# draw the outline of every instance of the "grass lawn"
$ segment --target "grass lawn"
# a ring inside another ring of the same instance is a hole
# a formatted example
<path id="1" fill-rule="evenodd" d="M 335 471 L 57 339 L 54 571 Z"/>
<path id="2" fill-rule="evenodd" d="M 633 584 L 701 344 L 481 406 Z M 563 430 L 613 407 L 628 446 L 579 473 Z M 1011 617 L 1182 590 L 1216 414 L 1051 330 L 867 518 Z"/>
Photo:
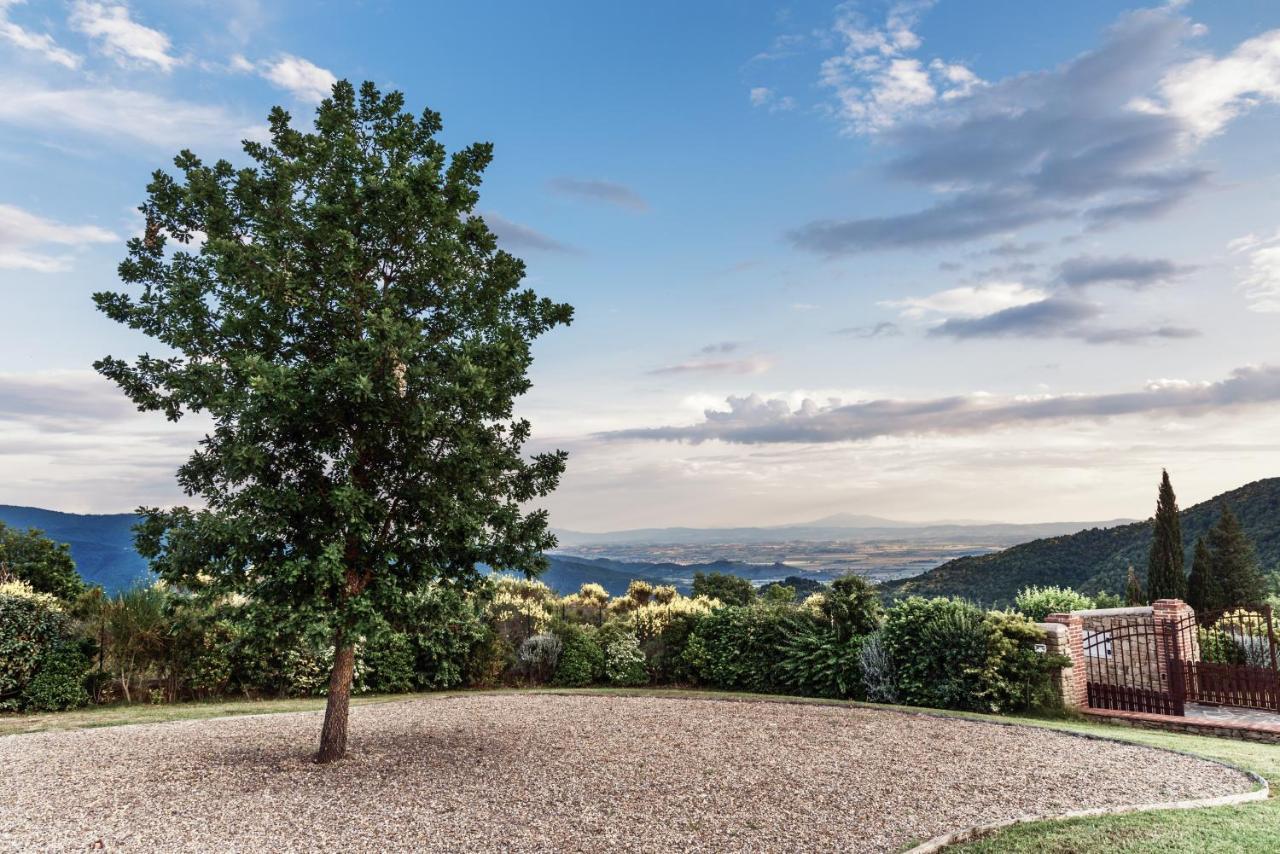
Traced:
<path id="1" fill-rule="evenodd" d="M 1274 797 L 1280 785 L 1280 746 L 1132 728 L 1076 719 L 1054 720 L 992 716 L 897 707 L 872 706 L 1006 723 L 1016 723 L 1082 733 L 1186 752 L 1218 760 L 1250 770 L 1273 782 L 1273 796 L 1265 802 L 1237 806 L 1031 823 L 1006 829 L 992 836 L 954 848 L 961 852 L 1280 852 L 1280 798 Z M 324 705 L 324 698 L 97 707 L 79 711 L 30 715 L 0 715 L 0 735 L 253 714 L 320 710 Z M 672 689 L 538 689 L 572 694 L 649 695 L 731 700 L 760 700 L 829 704 L 833 701 L 786 697 Z M 441 697 L 437 694 L 360 696 L 353 698 L 353 705 L 398 701 L 418 697 Z"/>

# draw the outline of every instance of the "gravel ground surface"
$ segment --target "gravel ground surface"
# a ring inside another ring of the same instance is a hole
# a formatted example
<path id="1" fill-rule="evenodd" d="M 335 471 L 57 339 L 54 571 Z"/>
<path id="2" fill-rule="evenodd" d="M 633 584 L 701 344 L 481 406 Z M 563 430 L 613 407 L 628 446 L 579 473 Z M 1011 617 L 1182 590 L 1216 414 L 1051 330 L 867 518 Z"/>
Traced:
<path id="1" fill-rule="evenodd" d="M 887 851 L 961 827 L 1026 814 L 1055 814 L 1071 809 L 1213 796 L 1251 789 L 1245 776 L 1198 759 L 1041 730 L 852 708 L 756 702 L 533 694 L 477 694 L 353 707 L 349 758 L 335 765 L 320 767 L 308 761 L 320 728 L 321 713 L 296 713 L 0 737 L 0 849 L 69 851 L 101 845 L 110 850 L 331 851 Z"/>

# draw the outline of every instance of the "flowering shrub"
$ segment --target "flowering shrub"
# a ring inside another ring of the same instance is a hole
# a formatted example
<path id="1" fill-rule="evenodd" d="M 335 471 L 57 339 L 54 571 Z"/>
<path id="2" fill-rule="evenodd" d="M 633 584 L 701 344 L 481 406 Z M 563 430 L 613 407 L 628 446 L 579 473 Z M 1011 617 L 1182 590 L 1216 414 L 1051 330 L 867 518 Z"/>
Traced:
<path id="1" fill-rule="evenodd" d="M 648 674 L 645 665 L 645 657 L 640 648 L 637 636 L 616 623 L 606 625 L 597 635 L 604 652 L 604 675 L 610 684 L 621 686 L 634 686 L 643 685 L 648 682 Z"/>
<path id="2" fill-rule="evenodd" d="M 625 614 L 626 623 L 635 633 L 641 641 L 658 636 L 676 619 L 681 616 L 698 616 L 710 613 L 712 609 L 719 606 L 719 602 L 701 597 L 690 598 L 677 596 L 664 603 L 655 600 L 644 605 L 631 608 Z"/>

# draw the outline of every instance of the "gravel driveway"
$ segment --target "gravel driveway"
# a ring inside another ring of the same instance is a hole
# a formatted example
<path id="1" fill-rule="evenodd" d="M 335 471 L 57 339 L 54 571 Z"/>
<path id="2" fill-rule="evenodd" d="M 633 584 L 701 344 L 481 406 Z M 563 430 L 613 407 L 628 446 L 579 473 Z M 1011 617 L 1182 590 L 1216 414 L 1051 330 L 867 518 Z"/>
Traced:
<path id="1" fill-rule="evenodd" d="M 307 760 L 319 733 L 320 713 L 294 713 L 0 737 L 0 849 L 80 851 L 101 840 L 108 850 L 557 851 L 889 851 L 950 830 L 1021 814 L 1221 795 L 1251 789 L 1244 775 L 1198 759 L 1041 730 L 863 709 L 778 703 L 512 693 L 463 695 L 353 707 L 349 759 L 323 768 Z"/>

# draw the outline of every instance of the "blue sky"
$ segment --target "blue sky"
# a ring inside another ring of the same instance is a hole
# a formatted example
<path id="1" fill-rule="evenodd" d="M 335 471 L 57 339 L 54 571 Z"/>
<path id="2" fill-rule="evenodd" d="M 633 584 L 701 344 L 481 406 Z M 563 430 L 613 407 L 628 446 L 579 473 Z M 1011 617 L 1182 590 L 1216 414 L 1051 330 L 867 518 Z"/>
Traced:
<path id="1" fill-rule="evenodd" d="M 134 413 L 87 365 L 98 356 L 140 353 L 148 344 L 96 314 L 88 295 L 111 286 L 149 174 L 181 149 L 237 160 L 239 138 L 260 134 L 268 107 L 281 103 L 304 123 L 332 78 L 368 79 L 442 113 L 449 146 L 487 139 L 497 146 L 479 207 L 509 249 L 528 260 L 532 285 L 577 307 L 576 323 L 538 343 L 534 390 L 522 404 L 539 444 L 571 450 L 569 474 L 549 504 L 558 527 L 597 529 L 673 524 L 772 524 L 848 510 L 904 518 L 1083 519 L 1146 515 L 1161 465 L 1188 502 L 1279 471 L 1280 174 L 1273 141 L 1280 132 L 1280 6 L 1245 0 L 1128 8 L 1113 2 L 502 3 L 0 2 L 0 501 L 99 512 L 181 500 L 171 476 L 202 427 Z"/>

